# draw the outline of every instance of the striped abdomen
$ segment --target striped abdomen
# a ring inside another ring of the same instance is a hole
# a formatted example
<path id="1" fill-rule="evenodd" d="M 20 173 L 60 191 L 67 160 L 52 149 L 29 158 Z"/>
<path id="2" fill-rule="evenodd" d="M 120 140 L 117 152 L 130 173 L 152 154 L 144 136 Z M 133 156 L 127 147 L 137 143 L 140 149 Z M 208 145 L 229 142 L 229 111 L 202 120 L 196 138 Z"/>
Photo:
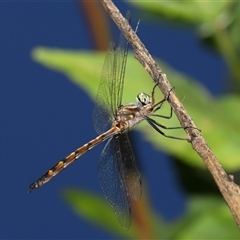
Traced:
<path id="1" fill-rule="evenodd" d="M 85 153 L 90 150 L 97 145 L 112 136 L 118 133 L 118 128 L 114 127 L 113 126 L 110 130 L 104 133 L 92 140 L 82 146 L 71 153 L 66 157 L 60 161 L 55 165 L 51 168 L 43 175 L 36 181 L 29 186 L 29 188 L 28 193 L 29 193 L 34 189 L 38 188 L 46 183 L 50 180 L 52 179 L 52 177 L 56 175 L 70 164 L 72 163 Z"/>

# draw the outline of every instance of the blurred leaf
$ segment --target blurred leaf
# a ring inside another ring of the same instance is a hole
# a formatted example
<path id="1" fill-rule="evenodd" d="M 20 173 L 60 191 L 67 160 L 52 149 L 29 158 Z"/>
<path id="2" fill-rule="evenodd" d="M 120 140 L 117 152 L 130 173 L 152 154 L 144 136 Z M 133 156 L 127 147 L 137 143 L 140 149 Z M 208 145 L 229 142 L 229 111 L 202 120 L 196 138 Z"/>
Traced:
<path id="1" fill-rule="evenodd" d="M 236 133 L 240 132 L 240 114 L 237 112 L 240 105 L 240 98 L 234 95 L 229 95 L 215 100 L 210 94 L 201 84 L 186 75 L 177 72 L 163 62 L 158 61 L 160 67 L 166 74 L 172 86 L 175 86 L 175 90 L 180 100 L 182 99 L 184 105 L 188 112 L 202 132 L 212 150 L 220 159 L 222 165 L 228 170 L 235 170 L 240 168 L 240 163 L 239 159 L 240 153 L 240 135 Z M 101 54 L 89 51 L 77 51 L 63 50 L 51 48 L 36 48 L 33 52 L 33 56 L 34 60 L 49 68 L 63 73 L 72 81 L 86 91 L 93 100 L 99 83 L 105 54 Z M 144 121 L 135 128 L 141 131 L 145 138 L 153 144 L 153 146 L 166 152 L 194 166 L 203 167 L 204 165 L 202 161 L 192 149 L 190 144 L 184 141 L 176 141 L 165 138 L 155 131 Z M 144 90 L 146 93 L 150 94 L 153 86 L 153 82 L 140 64 L 133 58 L 132 54 L 129 53 L 123 97 L 123 103 L 133 102 L 138 93 Z M 179 126 L 179 122 L 175 116 L 171 120 L 161 119 L 161 124 L 168 126 Z M 173 136 L 186 137 L 184 130 L 165 130 L 166 133 Z M 165 115 L 169 115 L 170 111 L 168 104 L 165 104 L 161 110 L 161 114 Z M 156 99 L 162 99 L 163 97 L 160 93 L 160 91 L 156 91 Z"/>
<path id="2" fill-rule="evenodd" d="M 207 1 L 203 2 L 198 0 L 186 1 L 187 0 L 169 1 L 142 1 L 128 0 L 128 2 L 137 7 L 142 9 L 145 13 L 160 17 L 164 17 L 165 19 L 174 21 L 179 24 L 179 21 L 191 24 L 195 24 L 209 21 L 213 21 L 223 10 L 231 4 L 230 2 L 226 1 Z"/>
<path id="3" fill-rule="evenodd" d="M 188 208 L 185 215 L 175 222 L 167 223 L 162 220 L 157 216 L 154 217 L 155 214 L 151 214 L 154 221 L 155 231 L 161 239 L 239 239 L 239 230 L 226 204 L 222 199 L 215 197 L 196 196 L 189 199 L 188 204 Z M 115 235 L 117 234 L 126 238 L 138 238 L 134 228 L 134 224 L 132 224 L 130 229 L 126 231 L 121 227 L 109 205 L 107 203 L 103 198 L 90 192 L 79 189 L 71 189 L 63 190 L 63 198 L 69 205 L 74 213 L 80 217 L 102 228 Z"/>
<path id="4" fill-rule="evenodd" d="M 231 26 L 229 30 L 229 32 L 231 39 L 231 41 L 235 48 L 238 52 L 238 56 L 239 56 L 240 46 L 239 27 L 240 23 L 240 2 L 238 1 L 236 1 L 232 7 L 231 11 L 229 13 L 233 19 L 233 24 L 232 22 Z"/>
<path id="5" fill-rule="evenodd" d="M 225 202 L 221 198 L 213 197 L 204 197 L 197 196 L 190 198 L 187 213 L 185 217 L 175 223 L 165 227 L 168 237 L 168 239 L 239 239 L 239 230 Z"/>
<path id="6" fill-rule="evenodd" d="M 71 208 L 73 212 L 82 218 L 106 230 L 112 234 L 116 235 L 120 235 L 127 238 L 136 238 L 137 235 L 133 226 L 127 231 L 123 229 L 119 222 L 117 220 L 115 215 L 111 208 L 107 203 L 105 199 L 91 192 L 84 191 L 79 189 L 75 189 L 71 188 L 72 189 L 67 189 L 63 191 L 63 196 L 64 200 L 68 203 Z"/>

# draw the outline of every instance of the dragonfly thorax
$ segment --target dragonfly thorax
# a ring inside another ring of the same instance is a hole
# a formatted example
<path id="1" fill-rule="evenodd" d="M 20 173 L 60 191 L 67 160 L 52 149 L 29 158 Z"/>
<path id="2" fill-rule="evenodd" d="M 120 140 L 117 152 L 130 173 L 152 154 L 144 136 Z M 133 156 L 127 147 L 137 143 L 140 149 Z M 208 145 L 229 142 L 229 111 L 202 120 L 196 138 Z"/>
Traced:
<path id="1" fill-rule="evenodd" d="M 142 105 L 143 106 L 151 103 L 152 99 L 151 98 L 148 94 L 144 93 L 139 93 L 136 98 L 138 104 Z"/>
<path id="2" fill-rule="evenodd" d="M 131 103 L 124 105 L 121 106 L 118 110 L 115 117 L 115 120 L 117 124 L 119 129 L 121 129 L 121 131 L 124 131 L 129 129 L 133 127 L 146 118 L 145 117 L 145 116 L 152 112 L 151 97 L 148 95 L 143 93 L 139 93 L 137 97 L 138 103 Z"/>

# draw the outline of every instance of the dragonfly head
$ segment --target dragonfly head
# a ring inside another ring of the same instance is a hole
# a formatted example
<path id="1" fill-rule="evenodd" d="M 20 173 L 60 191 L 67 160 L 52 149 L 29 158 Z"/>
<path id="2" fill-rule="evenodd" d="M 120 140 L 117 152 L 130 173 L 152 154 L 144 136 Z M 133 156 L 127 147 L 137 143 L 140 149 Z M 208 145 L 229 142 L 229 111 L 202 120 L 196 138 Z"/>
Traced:
<path id="1" fill-rule="evenodd" d="M 145 93 L 139 93 L 137 96 L 136 101 L 137 99 L 138 104 L 142 105 L 143 106 L 151 103 L 152 101 L 151 97 L 147 94 Z"/>

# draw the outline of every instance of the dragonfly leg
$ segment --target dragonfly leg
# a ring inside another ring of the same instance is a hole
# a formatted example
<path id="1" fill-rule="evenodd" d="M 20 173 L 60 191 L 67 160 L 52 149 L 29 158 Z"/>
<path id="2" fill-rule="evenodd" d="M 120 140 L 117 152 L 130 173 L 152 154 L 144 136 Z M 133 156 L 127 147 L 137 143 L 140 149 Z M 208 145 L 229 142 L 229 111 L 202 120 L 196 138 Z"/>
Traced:
<path id="1" fill-rule="evenodd" d="M 176 136 L 167 135 L 162 131 L 158 128 L 160 127 L 166 129 L 179 129 L 184 127 L 167 127 L 158 123 L 154 120 L 150 118 L 146 118 L 147 122 L 159 133 L 164 136 L 164 137 L 173 139 L 182 140 L 189 141 L 189 139 L 188 138 L 174 137 Z"/>

